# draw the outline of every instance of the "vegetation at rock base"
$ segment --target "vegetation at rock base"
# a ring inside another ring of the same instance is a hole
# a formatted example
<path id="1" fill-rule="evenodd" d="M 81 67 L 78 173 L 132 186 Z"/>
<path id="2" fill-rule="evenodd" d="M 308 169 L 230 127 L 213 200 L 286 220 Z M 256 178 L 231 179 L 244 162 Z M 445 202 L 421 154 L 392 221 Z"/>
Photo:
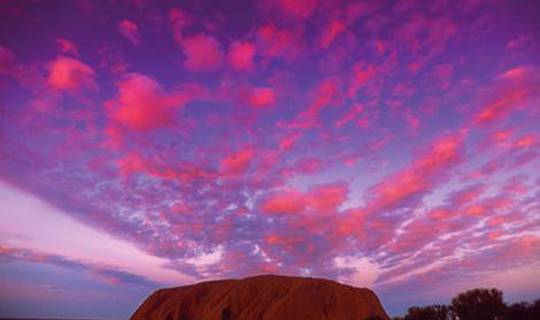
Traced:
<path id="1" fill-rule="evenodd" d="M 496 289 L 474 289 L 460 293 L 452 299 L 450 305 L 440 305 L 414 306 L 410 308 L 405 316 L 401 317 L 395 317 L 394 320 L 527 320 L 540 319 L 540 298 L 532 303 L 526 302 L 520 302 L 507 305 L 503 299 L 503 292 Z"/>

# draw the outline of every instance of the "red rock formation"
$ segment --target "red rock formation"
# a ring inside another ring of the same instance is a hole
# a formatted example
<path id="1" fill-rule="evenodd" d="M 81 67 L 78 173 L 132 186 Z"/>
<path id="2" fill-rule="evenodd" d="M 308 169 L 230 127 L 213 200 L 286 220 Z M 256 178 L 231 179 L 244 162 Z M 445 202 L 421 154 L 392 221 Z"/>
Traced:
<path id="1" fill-rule="evenodd" d="M 130 320 L 300 320 L 304 319 L 319 320 L 364 320 L 371 316 L 377 316 L 383 319 L 389 319 L 377 297 L 371 290 L 344 285 L 330 280 L 320 279 L 264 275 L 238 280 L 227 280 L 206 282 L 182 287 L 158 290 L 148 297 L 132 316 Z"/>

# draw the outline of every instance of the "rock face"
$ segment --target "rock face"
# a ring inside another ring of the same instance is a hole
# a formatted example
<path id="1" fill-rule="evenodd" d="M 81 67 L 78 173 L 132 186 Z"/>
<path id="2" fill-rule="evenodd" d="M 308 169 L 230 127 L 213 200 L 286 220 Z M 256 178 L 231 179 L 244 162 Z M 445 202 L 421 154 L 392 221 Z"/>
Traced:
<path id="1" fill-rule="evenodd" d="M 364 320 L 372 316 L 377 316 L 382 319 L 389 319 L 376 295 L 369 289 L 352 287 L 328 280 L 319 279 L 266 275 L 236 280 L 228 280 L 205 282 L 182 287 L 158 290 L 149 296 L 131 317 L 132 320 L 301 320 L 305 319 L 318 320 Z"/>

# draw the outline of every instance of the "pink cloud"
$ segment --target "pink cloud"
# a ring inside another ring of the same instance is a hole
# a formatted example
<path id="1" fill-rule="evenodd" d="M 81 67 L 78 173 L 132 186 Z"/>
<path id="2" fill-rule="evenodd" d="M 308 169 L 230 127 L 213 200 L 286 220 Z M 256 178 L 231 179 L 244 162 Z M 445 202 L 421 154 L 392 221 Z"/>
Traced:
<path id="1" fill-rule="evenodd" d="M 309 107 L 305 113 L 317 113 L 323 108 L 329 105 L 329 104 L 337 102 L 339 98 L 340 88 L 340 84 L 338 79 L 328 78 L 320 82 L 317 87 L 314 94 L 315 98 L 313 102 Z"/>
<path id="2" fill-rule="evenodd" d="M 525 178 L 520 176 L 516 176 L 512 178 L 508 180 L 507 180 L 503 188 L 504 192 L 515 193 L 513 194 L 523 195 L 527 194 L 530 189 L 524 182 Z"/>
<path id="3" fill-rule="evenodd" d="M 450 85 L 451 78 L 454 72 L 454 68 L 452 65 L 448 64 L 442 64 L 444 65 L 439 65 L 434 68 L 433 75 L 434 79 L 441 84 L 442 89 L 447 89 Z"/>
<path id="4" fill-rule="evenodd" d="M 173 176 L 183 183 L 189 183 L 195 181 L 206 180 L 210 179 L 214 180 L 217 178 L 217 174 L 214 171 L 206 169 L 198 165 L 189 163 L 181 163 L 178 169 L 174 170 L 168 170 L 165 172 L 166 176 L 170 178 Z"/>
<path id="5" fill-rule="evenodd" d="M 185 55 L 186 55 L 186 59 L 184 62 L 184 67 L 191 71 L 212 71 L 217 69 L 223 64 L 223 54 L 219 43 L 217 39 L 209 35 L 203 33 L 192 36 L 182 38 L 181 45 Z"/>
<path id="6" fill-rule="evenodd" d="M 345 184 L 326 184 L 322 185 L 319 185 L 309 190 L 307 196 L 308 202 L 310 207 L 317 211 L 321 212 L 330 213 L 334 213 L 341 204 L 346 200 L 349 190 Z"/>
<path id="7" fill-rule="evenodd" d="M 539 85 L 540 81 L 537 68 L 531 67 L 516 67 L 505 72 L 497 76 L 495 84 L 490 88 L 486 94 L 487 98 L 487 102 L 481 106 L 480 111 L 476 114 L 474 119 L 476 123 L 490 123 L 501 119 L 505 117 L 510 113 L 516 110 L 521 110 L 529 108 L 528 104 L 537 100 L 540 95 Z"/>
<path id="8" fill-rule="evenodd" d="M 261 27 L 257 32 L 257 36 L 261 49 L 261 54 L 273 58 L 281 58 L 285 60 L 293 60 L 300 52 L 301 42 L 299 32 L 298 30 L 279 28 L 272 24 L 268 24 Z"/>
<path id="9" fill-rule="evenodd" d="M 500 96 L 500 97 L 493 101 L 483 107 L 481 112 L 476 115 L 476 121 L 479 123 L 483 123 L 490 122 L 503 117 L 510 110 L 524 101 L 527 96 L 526 92 L 522 90 L 518 90 L 520 91 L 509 92 Z"/>
<path id="10" fill-rule="evenodd" d="M 341 156 L 340 159 L 344 165 L 351 167 L 356 165 L 360 159 L 361 159 L 364 154 L 364 152 L 348 152 L 350 153 L 346 153 Z"/>
<path id="11" fill-rule="evenodd" d="M 14 55 L 12 51 L 4 47 L 0 46 L 0 73 L 4 74 L 8 74 L 12 73 L 15 67 L 16 63 L 15 55 Z"/>
<path id="12" fill-rule="evenodd" d="M 229 62 L 234 69 L 244 71 L 250 71 L 254 69 L 254 59 L 256 48 L 255 50 L 255 45 L 249 42 L 234 42 L 229 48 L 228 59 L 229 57 Z"/>
<path id="13" fill-rule="evenodd" d="M 109 125 L 103 130 L 104 140 L 101 145 L 107 148 L 114 149 L 120 149 L 124 144 L 124 136 L 123 132 L 120 127 L 113 125 Z"/>
<path id="14" fill-rule="evenodd" d="M 529 148 L 540 145 L 540 139 L 538 134 L 529 134 L 521 137 L 517 139 L 514 143 L 514 148 L 520 149 L 523 148 Z"/>
<path id="15" fill-rule="evenodd" d="M 248 103 L 253 107 L 258 108 L 262 108 L 269 107 L 274 105 L 276 101 L 276 95 L 273 89 L 269 87 L 255 87 L 250 89 L 248 100 Z"/>
<path id="16" fill-rule="evenodd" d="M 141 158 L 139 154 L 135 153 L 129 153 L 117 161 L 117 164 L 120 171 L 121 176 L 128 177 L 135 173 L 138 173 L 146 170 L 146 165 L 145 161 Z"/>
<path id="17" fill-rule="evenodd" d="M 456 164 L 461 159 L 463 144 L 463 134 L 449 136 L 435 141 L 429 150 L 415 160 L 409 167 L 386 178 L 379 184 L 371 190 L 372 197 L 368 204 L 368 211 L 372 211 L 395 208 L 411 197 L 415 195 L 429 191 L 440 177 L 443 176 L 448 169 Z"/>
<path id="18" fill-rule="evenodd" d="M 349 98 L 355 98 L 357 91 L 362 88 L 371 80 L 375 77 L 376 71 L 375 67 L 371 65 L 367 66 L 363 63 L 357 63 L 354 67 L 354 71 L 350 86 L 348 90 L 348 94 Z"/>
<path id="19" fill-rule="evenodd" d="M 441 16 L 437 17 L 428 17 L 420 15 L 411 15 L 407 21 L 399 28 L 397 28 L 395 37 L 408 46 L 409 50 L 415 53 L 419 52 L 422 48 L 426 48 L 431 52 L 441 51 L 444 47 L 446 43 L 457 31 L 457 25 L 448 17 Z"/>
<path id="20" fill-rule="evenodd" d="M 141 74 L 132 73 L 122 79 L 118 84 L 118 98 L 109 103 L 109 110 L 111 117 L 115 122 L 133 130 L 149 130 L 173 124 L 175 120 L 177 110 L 194 97 L 189 94 L 181 91 L 169 93 L 164 90 L 161 85 L 151 78 Z"/>
<path id="21" fill-rule="evenodd" d="M 334 41 L 336 37 L 340 34 L 346 29 L 346 25 L 343 21 L 339 20 L 334 20 L 329 23 L 327 27 L 323 32 L 321 40 L 321 46 L 324 48 L 328 47 Z"/>
<path id="22" fill-rule="evenodd" d="M 415 74 L 419 72 L 422 67 L 424 66 L 424 62 L 422 61 L 414 61 L 410 63 L 407 66 L 408 69 L 411 74 Z"/>
<path id="23" fill-rule="evenodd" d="M 63 38 L 57 38 L 56 41 L 59 48 L 62 53 L 67 54 L 71 54 L 75 56 L 79 56 L 79 52 L 77 46 L 71 41 L 67 39 Z"/>
<path id="24" fill-rule="evenodd" d="M 95 81 L 95 71 L 87 65 L 78 60 L 71 58 L 60 56 L 50 63 L 49 68 L 49 72 L 47 82 L 54 89 L 66 91 L 76 91 L 83 88 L 94 89 L 97 87 Z"/>
<path id="25" fill-rule="evenodd" d="M 47 113 L 52 111 L 56 109 L 60 104 L 62 100 L 62 95 L 57 92 L 44 92 L 44 93 L 35 97 L 31 100 L 30 105 L 34 110 Z"/>
<path id="26" fill-rule="evenodd" d="M 506 160 L 505 158 L 498 156 L 486 162 L 479 168 L 477 170 L 470 174 L 470 177 L 475 178 L 480 178 L 482 177 L 491 175 L 503 169 L 507 165 Z"/>
<path id="27" fill-rule="evenodd" d="M 279 149 L 285 151 L 289 150 L 294 147 L 294 146 L 298 140 L 302 137 L 302 134 L 297 132 L 292 132 L 282 137 L 279 142 Z"/>
<path id="28" fill-rule="evenodd" d="M 462 189 L 453 193 L 450 198 L 452 204 L 460 207 L 473 201 L 479 198 L 485 191 L 485 186 L 481 184 L 477 184 Z"/>
<path id="29" fill-rule="evenodd" d="M 122 20 L 124 21 L 119 22 L 117 26 L 119 32 L 134 45 L 139 45 L 140 43 L 139 32 L 137 24 L 131 21 L 127 20 Z"/>
<path id="30" fill-rule="evenodd" d="M 466 215 L 475 216 L 482 216 L 487 210 L 488 209 L 484 206 L 480 204 L 474 204 L 464 208 L 464 212 Z"/>
<path id="31" fill-rule="evenodd" d="M 169 20 L 171 24 L 174 39 L 177 44 L 181 45 L 183 38 L 183 29 L 187 26 L 191 24 L 191 20 L 187 13 L 181 8 L 176 7 L 169 10 Z"/>
<path id="32" fill-rule="evenodd" d="M 267 198 L 261 206 L 262 210 L 267 213 L 276 214 L 293 213 L 291 214 L 299 213 L 304 211 L 306 206 L 305 200 L 305 196 L 301 193 L 295 190 L 286 190 L 274 194 Z"/>
<path id="33" fill-rule="evenodd" d="M 217 179 L 217 175 L 214 171 L 207 170 L 197 165 L 185 162 L 177 162 L 172 164 L 156 159 L 145 158 L 141 154 L 134 152 L 129 152 L 116 161 L 117 166 L 121 177 L 127 179 L 136 174 L 145 174 L 150 176 L 167 180 L 177 180 L 183 183 L 190 183 L 198 180 L 213 179 Z M 189 207 L 189 205 L 184 204 L 185 209 Z M 175 207 L 175 210 L 179 210 L 181 207 Z"/>
<path id="34" fill-rule="evenodd" d="M 491 141 L 498 146 L 505 145 L 508 141 L 510 138 L 512 134 L 512 132 L 508 130 L 500 130 L 495 132 L 494 132 L 491 137 Z"/>
<path id="35" fill-rule="evenodd" d="M 247 170 L 255 155 L 255 151 L 251 148 L 246 148 L 230 155 L 223 159 L 220 164 L 221 172 L 228 174 L 241 174 Z"/>
<path id="36" fill-rule="evenodd" d="M 400 83 L 398 84 L 392 88 L 392 91 L 395 95 L 400 96 L 403 98 L 407 98 L 413 96 L 416 90 L 413 86 L 407 83 Z"/>
<path id="37" fill-rule="evenodd" d="M 472 203 L 459 209 L 466 215 L 474 217 L 482 217 L 497 214 L 497 211 L 503 211 L 514 206 L 514 200 L 510 198 L 505 195 L 499 195 Z"/>
<path id="38" fill-rule="evenodd" d="M 513 50 L 522 49 L 522 48 L 532 44 L 534 41 L 534 37 L 531 35 L 522 35 L 510 41 L 506 44 L 506 48 L 509 50 Z"/>
<path id="39" fill-rule="evenodd" d="M 456 213 L 448 209 L 442 208 L 434 208 L 427 213 L 427 215 L 430 219 L 437 220 L 446 220 L 451 218 L 455 216 L 457 214 Z"/>
<path id="40" fill-rule="evenodd" d="M 310 16 L 314 11 L 317 7 L 317 0 L 278 0 L 277 2 L 282 11 L 287 15 L 298 18 L 306 18 Z"/>
<path id="41" fill-rule="evenodd" d="M 284 168 L 282 172 L 284 176 L 289 177 L 301 174 L 313 174 L 321 171 L 324 163 L 323 161 L 317 158 L 311 157 L 304 157 L 295 162 L 292 166 Z"/>
<path id="42" fill-rule="evenodd" d="M 330 183 L 328 184 L 316 185 L 304 193 L 298 191 L 294 189 L 285 190 L 272 194 L 263 201 L 260 207 L 264 212 L 274 214 L 297 214 L 309 211 L 312 212 L 326 214 L 335 214 L 337 209 L 346 199 L 349 191 L 347 185 L 340 183 Z"/>
<path id="43" fill-rule="evenodd" d="M 405 114 L 405 119 L 407 122 L 410 128 L 414 130 L 418 129 L 420 126 L 421 121 L 419 116 L 414 114 L 410 109 L 407 109 L 406 113 Z"/>
<path id="44" fill-rule="evenodd" d="M 322 80 L 317 86 L 313 94 L 313 100 L 306 110 L 301 113 L 294 119 L 288 122 L 282 121 L 278 125 L 282 127 L 294 129 L 307 129 L 315 127 L 319 119 L 319 115 L 322 109 L 334 103 L 340 102 L 341 96 L 341 88 L 339 80 L 335 78 L 328 78 Z"/>
<path id="45" fill-rule="evenodd" d="M 352 106 L 347 113 L 342 116 L 338 121 L 336 121 L 335 125 L 338 129 L 342 127 L 357 117 L 364 112 L 364 108 L 362 105 L 358 104 L 359 105 Z"/>
<path id="46" fill-rule="evenodd" d="M 406 252 L 410 250 L 414 250 L 416 248 L 420 248 L 434 239 L 433 224 L 430 223 L 430 221 L 420 220 L 416 220 L 405 227 L 403 235 L 402 233 L 397 241 L 396 241 L 390 245 L 390 249 L 394 252 Z M 437 225 L 437 232 L 444 232 L 445 226 L 442 221 L 439 221 Z"/>
<path id="47" fill-rule="evenodd" d="M 301 159 L 300 159 L 295 163 L 294 168 L 296 173 L 308 174 L 312 174 L 320 171 L 324 163 L 322 160 L 314 157 L 306 157 Z"/>

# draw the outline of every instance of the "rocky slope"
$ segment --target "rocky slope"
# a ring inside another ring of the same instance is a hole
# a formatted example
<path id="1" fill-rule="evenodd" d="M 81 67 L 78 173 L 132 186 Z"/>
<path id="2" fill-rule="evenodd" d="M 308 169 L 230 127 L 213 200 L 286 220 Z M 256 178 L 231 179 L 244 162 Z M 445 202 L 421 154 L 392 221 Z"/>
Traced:
<path id="1" fill-rule="evenodd" d="M 383 319 L 389 319 L 376 295 L 369 289 L 352 287 L 328 280 L 319 279 L 266 275 L 236 280 L 228 280 L 205 282 L 182 287 L 158 290 L 147 298 L 131 317 L 132 320 L 299 320 L 304 319 L 319 320 L 364 320 L 371 316 L 378 316 Z"/>

